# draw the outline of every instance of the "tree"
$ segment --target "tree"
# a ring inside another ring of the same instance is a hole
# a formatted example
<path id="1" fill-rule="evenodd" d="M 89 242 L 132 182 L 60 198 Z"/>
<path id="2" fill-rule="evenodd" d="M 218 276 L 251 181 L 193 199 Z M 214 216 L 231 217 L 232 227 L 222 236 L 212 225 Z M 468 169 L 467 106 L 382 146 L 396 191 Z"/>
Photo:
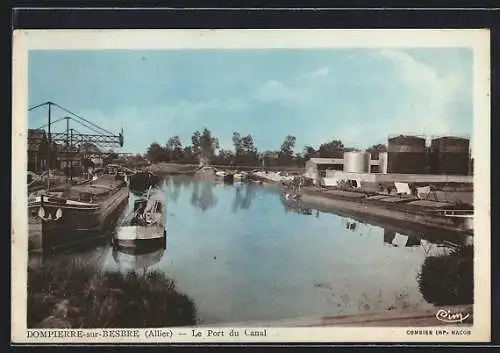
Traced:
<path id="1" fill-rule="evenodd" d="M 219 151 L 217 156 L 215 159 L 217 164 L 226 165 L 230 165 L 233 160 L 234 156 L 232 152 L 232 151 L 223 149 Z"/>
<path id="2" fill-rule="evenodd" d="M 245 154 L 245 160 L 246 164 L 253 165 L 255 165 L 258 159 L 257 156 L 257 149 L 255 148 L 253 139 L 251 135 L 247 135 L 241 139 L 242 146 Z"/>
<path id="3" fill-rule="evenodd" d="M 286 164 L 290 162 L 293 158 L 293 151 L 295 144 L 296 140 L 296 136 L 287 135 L 284 140 L 281 146 L 280 153 L 280 160 L 281 164 Z"/>
<path id="4" fill-rule="evenodd" d="M 305 159 L 303 154 L 301 153 L 296 153 L 294 158 L 298 167 L 304 167 L 305 163 Z"/>
<path id="5" fill-rule="evenodd" d="M 374 160 L 378 160 L 379 158 L 379 154 L 382 152 L 387 152 L 387 148 L 386 145 L 382 144 L 376 144 L 378 145 L 374 145 L 367 149 L 365 151 L 371 153 L 371 159 Z"/>
<path id="6" fill-rule="evenodd" d="M 201 164 L 208 164 L 214 155 L 215 151 L 219 148 L 219 142 L 217 138 L 213 137 L 210 131 L 206 128 L 204 128 L 203 132 L 195 131 L 192 136 L 192 143 L 193 151 Z"/>
<path id="7" fill-rule="evenodd" d="M 196 163 L 197 156 L 196 155 L 192 146 L 185 146 L 182 153 L 182 160 L 184 163 L 188 163 L 191 164 Z"/>
<path id="8" fill-rule="evenodd" d="M 176 135 L 168 140 L 166 146 L 166 150 L 170 157 L 170 160 L 178 160 L 181 158 L 182 154 L 182 144 L 180 140 L 179 136 Z"/>
<path id="9" fill-rule="evenodd" d="M 244 150 L 241 135 L 237 132 L 233 132 L 232 141 L 233 141 L 234 149 L 234 161 L 237 165 L 241 164 L 244 156 Z"/>
<path id="10" fill-rule="evenodd" d="M 279 152 L 269 151 L 265 151 L 265 152 L 261 154 L 262 158 L 263 166 L 267 168 L 268 167 L 272 167 L 276 166 L 277 163 L 276 163 L 279 158 Z"/>
<path id="11" fill-rule="evenodd" d="M 155 142 L 149 146 L 147 153 L 147 158 L 153 162 L 159 162 L 164 160 L 164 148 L 157 143 Z"/>
<path id="12" fill-rule="evenodd" d="M 344 147 L 343 143 L 339 140 L 332 140 L 332 141 L 325 143 L 321 144 L 318 150 L 320 159 L 321 158 L 343 158 L 344 148 Z"/>
<path id="13" fill-rule="evenodd" d="M 306 161 L 310 159 L 318 156 L 318 152 L 311 146 L 308 145 L 304 147 L 303 157 Z"/>
<path id="14" fill-rule="evenodd" d="M 193 151 L 193 152 L 197 153 L 200 147 L 200 143 L 201 133 L 198 131 L 196 131 L 192 134 L 191 139 Z"/>
<path id="15" fill-rule="evenodd" d="M 108 158 L 111 160 L 117 159 L 119 156 L 117 155 L 119 154 L 114 151 L 115 150 L 109 149 L 108 152 Z"/>
<path id="16" fill-rule="evenodd" d="M 281 146 L 281 151 L 284 155 L 285 154 L 291 155 L 293 153 L 293 149 L 295 145 L 296 139 L 296 137 L 295 136 L 287 135 Z"/>
<path id="17" fill-rule="evenodd" d="M 244 153 L 243 152 L 243 145 L 241 135 L 237 132 L 233 132 L 232 139 L 234 147 L 234 150 L 236 155 Z"/>

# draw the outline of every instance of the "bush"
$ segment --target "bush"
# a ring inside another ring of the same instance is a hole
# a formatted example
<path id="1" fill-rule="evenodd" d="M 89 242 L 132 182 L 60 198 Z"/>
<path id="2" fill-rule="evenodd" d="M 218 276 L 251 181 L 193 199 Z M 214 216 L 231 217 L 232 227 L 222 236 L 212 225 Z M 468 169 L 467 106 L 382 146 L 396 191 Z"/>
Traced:
<path id="1" fill-rule="evenodd" d="M 189 297 L 176 291 L 175 283 L 160 272 L 147 272 L 140 274 L 133 272 L 126 273 L 96 270 L 91 266 L 71 262 L 63 265 L 50 265 L 37 269 L 29 268 L 28 273 L 27 323 L 29 328 L 38 327 L 109 328 L 156 327 L 194 325 L 197 321 L 195 305 Z"/>
<path id="2" fill-rule="evenodd" d="M 427 257 L 417 278 L 421 293 L 426 301 L 438 306 L 449 305 L 464 305 L 473 304 L 473 290 L 474 286 L 473 275 L 473 246 L 465 246 L 456 250 L 449 255 L 436 257 Z"/>

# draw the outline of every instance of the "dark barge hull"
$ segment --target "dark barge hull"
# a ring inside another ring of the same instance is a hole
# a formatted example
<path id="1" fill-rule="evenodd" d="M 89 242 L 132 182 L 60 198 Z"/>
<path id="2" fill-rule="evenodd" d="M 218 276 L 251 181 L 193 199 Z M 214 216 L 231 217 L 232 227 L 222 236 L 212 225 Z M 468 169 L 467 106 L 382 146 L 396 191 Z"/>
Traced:
<path id="1" fill-rule="evenodd" d="M 139 173 L 133 174 L 129 176 L 129 186 L 130 190 L 135 191 L 145 191 L 150 187 L 158 185 L 160 183 L 160 179 L 158 176 L 148 172 L 141 172 Z"/>
<path id="2" fill-rule="evenodd" d="M 41 220 L 37 221 L 33 220 L 40 205 L 30 207 L 30 227 L 39 227 L 39 234 L 34 239 L 30 239 L 30 244 L 31 250 L 46 251 L 50 251 L 66 247 L 74 246 L 82 243 L 105 237 L 106 235 L 106 230 L 111 228 L 116 222 L 128 203 L 128 191 L 126 187 L 122 187 L 110 196 L 110 198 L 97 207 L 93 208 L 79 208 L 70 206 L 44 203 L 44 207 L 46 214 L 55 215 L 58 208 L 62 210 L 63 216 L 58 220 Z"/>

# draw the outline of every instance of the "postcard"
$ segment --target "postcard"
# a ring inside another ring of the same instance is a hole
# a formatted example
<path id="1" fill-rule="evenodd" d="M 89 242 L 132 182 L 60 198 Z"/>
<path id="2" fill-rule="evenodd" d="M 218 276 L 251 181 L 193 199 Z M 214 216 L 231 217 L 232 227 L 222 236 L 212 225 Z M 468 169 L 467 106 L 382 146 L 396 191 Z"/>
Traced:
<path id="1" fill-rule="evenodd" d="M 490 69 L 489 30 L 461 30 L 282 30 L 15 30 L 13 35 L 12 226 L 12 342 L 17 343 L 238 343 L 441 342 L 485 342 L 490 340 Z"/>

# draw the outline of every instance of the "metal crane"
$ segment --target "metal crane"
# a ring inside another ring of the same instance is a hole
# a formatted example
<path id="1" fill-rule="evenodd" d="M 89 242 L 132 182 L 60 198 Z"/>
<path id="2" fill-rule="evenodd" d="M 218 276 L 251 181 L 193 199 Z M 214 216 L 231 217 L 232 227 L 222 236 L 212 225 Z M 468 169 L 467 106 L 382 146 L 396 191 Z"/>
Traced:
<path id="1" fill-rule="evenodd" d="M 124 142 L 123 133 L 123 128 L 119 134 L 115 134 L 101 127 L 78 115 L 56 103 L 48 101 L 29 108 L 28 112 L 43 107 L 48 107 L 48 123 L 38 128 L 37 130 L 43 130 L 47 128 L 48 132 L 47 140 L 49 148 L 47 150 L 47 161 L 50 170 L 51 162 L 51 152 L 53 144 L 58 142 L 66 145 L 66 155 L 68 164 L 71 160 L 70 156 L 74 153 L 74 147 L 82 148 L 90 146 L 103 147 L 123 147 Z M 51 132 L 52 125 L 66 119 L 66 132 Z M 28 135 L 28 144 L 40 144 L 44 142 L 45 138 L 41 135 Z M 70 115 L 52 121 L 52 110 L 55 107 Z M 81 133 L 75 129 L 70 127 L 70 121 L 74 122 L 90 130 L 93 133 Z"/>

